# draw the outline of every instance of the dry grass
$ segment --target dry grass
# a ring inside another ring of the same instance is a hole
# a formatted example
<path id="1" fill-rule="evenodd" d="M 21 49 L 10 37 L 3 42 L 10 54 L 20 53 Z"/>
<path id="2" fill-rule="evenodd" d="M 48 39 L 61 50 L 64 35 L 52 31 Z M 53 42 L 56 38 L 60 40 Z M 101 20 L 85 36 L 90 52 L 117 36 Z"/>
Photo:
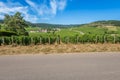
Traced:
<path id="1" fill-rule="evenodd" d="M 119 52 L 120 50 L 120 45 L 118 44 L 113 44 L 107 43 L 109 44 L 69 44 L 53 45 L 38 45 L 32 46 L 34 45 L 28 46 L 10 46 L 12 45 L 6 46 L 0 46 L 0 55 L 12 55 L 16 54 L 14 55 L 19 54 L 42 54 L 57 53 L 75 53 L 79 52 L 77 53 L 84 52 Z"/>

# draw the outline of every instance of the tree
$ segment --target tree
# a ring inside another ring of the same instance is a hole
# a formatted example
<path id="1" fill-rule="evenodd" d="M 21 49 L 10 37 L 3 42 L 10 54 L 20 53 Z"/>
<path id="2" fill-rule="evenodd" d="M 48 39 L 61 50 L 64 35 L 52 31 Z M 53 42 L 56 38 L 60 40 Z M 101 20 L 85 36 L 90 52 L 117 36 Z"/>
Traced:
<path id="1" fill-rule="evenodd" d="M 0 30 L 2 26 L 0 24 Z"/>
<path id="2" fill-rule="evenodd" d="M 28 35 L 27 30 L 26 32 L 25 27 L 28 27 L 27 23 L 25 21 L 21 15 L 21 13 L 20 12 L 16 12 L 14 15 L 10 15 L 6 14 L 4 19 L 4 23 L 6 27 L 6 30 L 15 32 L 19 35 Z"/>

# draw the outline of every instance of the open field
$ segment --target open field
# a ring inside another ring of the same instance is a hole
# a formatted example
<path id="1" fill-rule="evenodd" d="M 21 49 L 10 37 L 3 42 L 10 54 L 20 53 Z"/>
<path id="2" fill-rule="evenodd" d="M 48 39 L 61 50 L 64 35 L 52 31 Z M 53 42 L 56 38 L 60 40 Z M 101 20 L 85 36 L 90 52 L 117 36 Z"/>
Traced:
<path id="1" fill-rule="evenodd" d="M 68 36 L 72 36 L 79 35 L 80 36 L 85 34 L 98 35 L 103 35 L 104 34 L 109 35 L 113 34 L 120 35 L 120 27 L 112 26 L 107 26 L 99 27 L 85 26 L 80 26 L 82 27 L 77 27 L 65 28 L 61 28 L 61 30 L 59 31 L 57 31 L 53 34 L 55 35 L 59 35 L 63 37 Z M 52 32 L 48 33 L 41 32 L 37 32 L 35 33 L 30 33 L 30 36 L 34 36 L 49 35 L 53 35 Z M 36 30 L 34 29 L 38 30 L 41 29 L 37 27 L 35 28 L 30 28 L 30 30 Z M 29 32 L 29 28 L 25 28 L 28 30 Z"/>
<path id="2" fill-rule="evenodd" d="M 105 34 L 106 29 L 104 28 L 100 28 L 96 27 L 98 28 L 94 27 L 76 27 L 74 28 L 68 28 L 62 29 L 59 31 L 57 31 L 53 34 L 56 35 L 60 35 L 62 37 L 68 36 L 72 36 L 79 35 L 80 36 L 84 34 L 95 34 L 93 35 L 97 34 L 98 35 Z M 54 35 L 51 33 L 47 33 L 38 32 L 34 33 L 30 33 L 30 36 L 35 36 L 48 35 Z M 34 28 L 33 29 L 34 31 Z"/>
<path id="3" fill-rule="evenodd" d="M 109 43 L 105 44 L 91 44 L 85 43 L 87 44 L 64 44 L 56 45 L 58 44 L 54 45 L 56 44 L 52 45 L 38 45 L 22 46 L 10 46 L 12 45 L 4 46 L 0 46 L 0 55 L 14 55 L 19 54 L 17 55 L 22 54 L 47 54 L 62 53 L 72 53 L 76 52 L 74 53 L 87 52 L 120 52 L 120 44 L 113 44 Z"/>

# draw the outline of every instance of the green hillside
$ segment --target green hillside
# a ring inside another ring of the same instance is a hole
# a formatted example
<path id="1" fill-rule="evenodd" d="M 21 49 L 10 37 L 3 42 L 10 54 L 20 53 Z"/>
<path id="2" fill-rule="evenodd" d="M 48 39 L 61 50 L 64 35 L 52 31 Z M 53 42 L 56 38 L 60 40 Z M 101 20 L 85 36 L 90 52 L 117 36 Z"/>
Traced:
<path id="1" fill-rule="evenodd" d="M 93 25 L 102 26 L 106 25 L 105 26 L 111 25 L 112 26 L 120 26 L 120 21 L 116 20 L 110 20 L 106 21 L 98 21 L 91 23 Z"/>
<path id="2" fill-rule="evenodd" d="M 119 35 L 120 33 L 120 21 L 110 20 L 108 21 L 98 21 L 87 24 L 78 25 L 74 25 L 63 28 L 61 27 L 62 28 L 55 26 L 57 27 L 51 27 L 54 28 L 50 30 L 52 31 L 47 33 L 41 32 L 31 33 L 29 34 L 33 36 L 34 35 L 44 35 L 42 34 L 46 35 L 50 35 L 53 34 L 53 31 L 55 35 L 61 35 L 63 37 L 67 36 L 82 35 L 88 34 L 93 35 L 104 35 L 104 34 L 108 35 L 106 34 L 111 35 L 115 34 Z M 43 28 L 36 26 L 38 27 L 33 27 L 27 28 L 28 31 L 33 30 L 39 30 Z M 55 28 L 60 28 L 60 30 L 59 31 L 55 31 L 55 33 L 53 29 Z M 48 26 L 49 28 L 49 25 Z"/>

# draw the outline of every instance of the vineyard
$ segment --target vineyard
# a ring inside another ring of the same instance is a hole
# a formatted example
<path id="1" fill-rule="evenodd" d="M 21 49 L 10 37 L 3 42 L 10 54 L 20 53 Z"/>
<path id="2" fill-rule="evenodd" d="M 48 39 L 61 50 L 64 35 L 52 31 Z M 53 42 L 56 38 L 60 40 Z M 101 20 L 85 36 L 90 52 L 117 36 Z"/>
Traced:
<path id="1" fill-rule="evenodd" d="M 120 36 L 114 35 L 89 35 L 85 34 L 87 35 L 77 36 L 79 35 L 73 36 L 69 36 L 61 37 L 60 35 L 54 36 L 56 35 L 48 36 L 38 36 L 40 37 L 36 36 L 37 37 L 33 36 L 35 37 L 25 36 L 20 36 L 4 37 L 0 37 L 0 45 L 15 45 L 13 44 L 18 45 L 24 45 L 22 46 L 33 45 L 48 44 L 56 44 L 54 43 L 60 44 L 62 43 L 67 44 L 69 43 L 74 44 L 80 44 L 78 43 L 82 44 L 89 43 L 95 43 L 93 44 L 98 43 L 119 43 L 120 41 Z"/>
<path id="2" fill-rule="evenodd" d="M 22 14 L 18 12 L 13 15 L 5 15 L 4 21 L 0 23 L 0 45 L 20 45 L 24 46 L 31 45 L 35 45 L 58 44 L 82 44 L 89 43 L 93 44 L 100 43 L 120 43 L 120 28 L 119 21 L 102 21 L 94 22 L 89 24 L 79 25 L 62 25 L 44 24 L 33 24 L 25 21 L 21 15 Z"/>

